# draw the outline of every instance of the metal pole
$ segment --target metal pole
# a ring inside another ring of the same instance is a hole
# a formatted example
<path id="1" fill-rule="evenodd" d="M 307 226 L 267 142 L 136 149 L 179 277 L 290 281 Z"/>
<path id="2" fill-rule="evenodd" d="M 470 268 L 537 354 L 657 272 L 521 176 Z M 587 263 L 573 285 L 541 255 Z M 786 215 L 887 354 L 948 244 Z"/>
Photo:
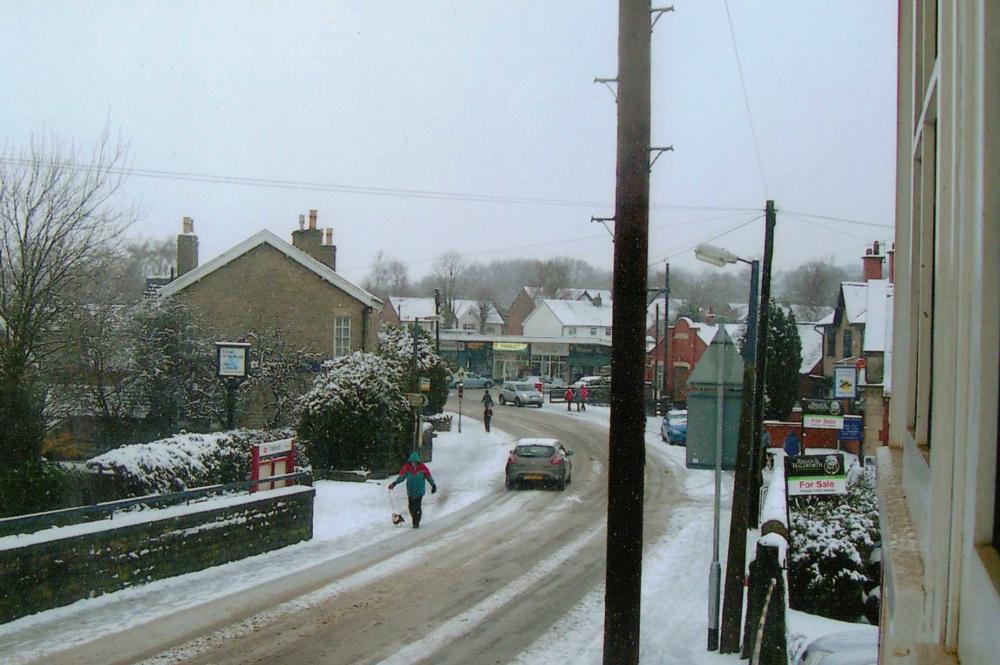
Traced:
<path id="1" fill-rule="evenodd" d="M 760 267 L 760 263 L 757 259 L 750 262 L 751 268 L 751 276 L 750 295 L 747 322 L 747 330 L 744 342 L 743 355 L 745 361 L 751 364 L 755 362 L 756 354 L 757 327 L 758 311 L 758 288 Z"/>
<path id="2" fill-rule="evenodd" d="M 618 30 L 618 113 L 613 286 L 613 324 L 611 412 L 609 434 L 608 502 L 605 609 L 603 661 L 606 665 L 639 665 L 642 560 L 645 441 L 644 377 L 646 352 L 645 331 L 648 247 L 650 115 L 650 0 L 620 0 Z"/>
<path id="3" fill-rule="evenodd" d="M 711 651 L 719 649 L 719 626 L 721 567 L 719 556 L 720 548 L 721 485 L 724 425 L 725 376 L 724 367 L 726 344 L 719 344 L 718 372 L 715 465 L 715 486 L 713 530 L 713 556 L 709 574 L 709 605 L 707 649 Z M 720 325 L 720 334 L 724 334 Z"/>
<path id="4" fill-rule="evenodd" d="M 654 413 L 659 402 L 659 361 L 658 357 L 660 336 L 659 335 L 659 325 L 660 317 L 659 304 L 657 302 L 655 310 L 653 368 L 653 375 L 651 383 L 653 392 L 654 408 Z"/>
<path id="5" fill-rule="evenodd" d="M 435 331 L 435 352 L 440 356 L 440 289 L 436 287 L 434 291 L 435 293 L 435 315 L 437 318 L 434 323 Z"/>
<path id="6" fill-rule="evenodd" d="M 419 390 L 419 386 L 417 374 L 418 345 L 417 334 L 417 318 L 414 317 L 411 333 L 413 341 L 412 352 L 412 360 L 411 393 L 417 394 Z M 419 407 L 414 404 L 413 407 L 414 423 L 413 446 L 413 451 L 418 453 L 419 447 Z"/>
<path id="7" fill-rule="evenodd" d="M 227 430 L 233 430 L 235 427 L 235 396 L 236 382 L 232 379 L 226 379 L 225 383 L 227 392 L 226 397 L 226 406 Z"/>
<path id="8" fill-rule="evenodd" d="M 669 400 L 670 394 L 668 387 L 668 380 L 670 369 L 669 345 L 670 341 L 669 328 L 669 308 L 670 286 L 670 266 L 668 261 L 665 265 L 665 283 L 664 306 L 664 364 L 663 387 L 663 395 L 665 400 Z"/>

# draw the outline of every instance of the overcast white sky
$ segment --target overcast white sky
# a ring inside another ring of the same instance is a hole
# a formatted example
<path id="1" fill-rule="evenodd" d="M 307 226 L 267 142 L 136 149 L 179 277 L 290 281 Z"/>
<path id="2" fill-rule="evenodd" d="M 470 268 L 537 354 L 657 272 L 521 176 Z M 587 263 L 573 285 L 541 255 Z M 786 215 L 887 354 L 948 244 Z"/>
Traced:
<path id="1" fill-rule="evenodd" d="M 471 260 L 570 255 L 610 268 L 612 251 L 607 232 L 589 217 L 613 215 L 616 109 L 612 92 L 592 79 L 616 76 L 617 3 L 612 1 L 338 2 L 6 2 L 1 31 L 0 125 L 8 148 L 24 145 L 34 133 L 88 145 L 108 126 L 129 141 L 135 169 L 320 184 L 324 187 L 273 187 L 132 176 L 125 193 L 144 210 L 133 235 L 172 238 L 185 215 L 194 217 L 203 262 L 264 227 L 287 239 L 299 215 L 318 208 L 320 227 L 333 226 L 340 272 L 360 282 L 378 249 L 409 264 L 412 278 L 422 276 L 442 251 L 456 248 Z M 650 263 L 671 256 L 672 265 L 694 267 L 690 247 L 753 217 L 753 212 L 712 208 L 762 209 L 765 198 L 774 198 L 779 211 L 775 262 L 784 269 L 812 257 L 854 262 L 869 240 L 891 238 L 891 229 L 826 220 L 812 226 L 781 211 L 893 224 L 896 11 L 895 2 L 730 0 L 730 12 L 761 153 L 762 179 L 743 97 L 724 0 L 671 0 L 677 10 L 660 19 L 653 35 L 653 144 L 676 146 L 658 161 L 651 176 Z M 762 254 L 762 220 L 713 241 L 747 257 Z M 414 191 L 446 193 L 443 197 L 414 196 Z"/>

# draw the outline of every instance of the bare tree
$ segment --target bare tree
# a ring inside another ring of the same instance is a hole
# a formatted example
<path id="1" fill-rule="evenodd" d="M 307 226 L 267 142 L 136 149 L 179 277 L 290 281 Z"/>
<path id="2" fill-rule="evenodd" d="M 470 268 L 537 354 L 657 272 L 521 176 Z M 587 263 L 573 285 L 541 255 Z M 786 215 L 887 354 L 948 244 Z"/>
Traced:
<path id="1" fill-rule="evenodd" d="M 458 251 L 449 250 L 436 259 L 432 274 L 434 282 L 441 291 L 443 302 L 443 310 L 442 315 L 446 317 L 443 328 L 451 328 L 457 326 L 457 319 L 455 309 L 455 301 L 459 296 L 459 288 L 465 270 L 464 259 Z"/>
<path id="2" fill-rule="evenodd" d="M 840 283 L 848 278 L 848 271 L 829 262 L 811 261 L 799 266 L 783 277 L 782 299 L 789 303 L 802 306 L 801 312 L 805 321 L 816 321 L 826 315 L 836 304 Z"/>
<path id="3" fill-rule="evenodd" d="M 125 148 L 122 144 L 110 145 L 106 135 L 87 153 L 43 141 L 34 141 L 25 149 L 0 155 L 0 363 L 0 448 L 7 460 L 37 459 L 43 431 L 44 389 L 40 379 L 49 362 L 68 342 L 58 323 L 78 303 L 95 277 L 105 272 L 117 256 L 120 235 L 132 218 L 131 210 L 121 208 L 115 198 L 124 181 Z"/>
<path id="4" fill-rule="evenodd" d="M 543 297 L 552 298 L 556 297 L 558 290 L 572 285 L 569 280 L 570 274 L 570 265 L 566 259 L 551 259 L 537 262 L 534 273 L 534 284 L 542 289 Z"/>
<path id="5" fill-rule="evenodd" d="M 375 295 L 385 299 L 391 295 L 405 296 L 410 295 L 411 289 L 407 267 L 401 260 L 388 258 L 381 249 L 377 254 L 370 273 L 363 283 L 364 288 Z"/>

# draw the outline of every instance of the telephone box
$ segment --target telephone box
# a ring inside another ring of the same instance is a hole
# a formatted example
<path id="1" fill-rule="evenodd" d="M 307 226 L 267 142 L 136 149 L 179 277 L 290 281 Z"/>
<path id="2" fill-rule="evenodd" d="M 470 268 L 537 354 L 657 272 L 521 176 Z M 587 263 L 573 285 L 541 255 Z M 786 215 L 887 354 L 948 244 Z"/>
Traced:
<path id="1" fill-rule="evenodd" d="M 284 439 L 265 443 L 253 444 L 252 449 L 251 480 L 256 481 L 262 481 L 272 477 L 281 476 L 292 473 L 295 467 L 295 439 Z M 251 493 L 261 490 L 268 490 L 277 487 L 285 487 L 294 484 L 290 479 L 281 481 L 254 483 L 250 489 Z"/>

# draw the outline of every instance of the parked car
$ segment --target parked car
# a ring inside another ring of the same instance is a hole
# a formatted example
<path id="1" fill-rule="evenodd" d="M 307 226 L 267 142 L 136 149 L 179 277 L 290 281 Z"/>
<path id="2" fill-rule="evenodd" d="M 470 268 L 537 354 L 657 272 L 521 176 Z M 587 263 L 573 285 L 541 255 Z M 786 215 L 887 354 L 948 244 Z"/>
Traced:
<path id="1" fill-rule="evenodd" d="M 508 403 L 518 407 L 532 405 L 542 408 L 544 402 L 542 393 L 536 389 L 534 384 L 525 382 L 507 381 L 500 387 L 498 400 L 502 406 Z"/>
<path id="2" fill-rule="evenodd" d="M 537 375 L 531 375 L 522 380 L 528 383 L 533 383 L 537 389 L 540 385 L 542 393 L 547 393 L 553 389 L 562 388 L 564 391 L 567 386 L 567 382 L 564 379 L 556 377 L 548 377 Z"/>
<path id="3" fill-rule="evenodd" d="M 662 419 L 660 430 L 662 440 L 670 445 L 686 445 L 686 437 L 688 412 L 685 410 L 670 410 Z"/>
<path id="4" fill-rule="evenodd" d="M 878 630 L 848 630 L 830 634 L 812 641 L 801 654 L 796 661 L 796 665 L 876 665 L 878 661 Z"/>
<path id="5" fill-rule="evenodd" d="M 522 486 L 528 482 L 548 483 L 553 484 L 561 491 L 572 481 L 572 451 L 566 449 L 557 439 L 543 438 L 526 438 L 518 440 L 514 448 L 510 451 L 505 470 L 505 484 L 507 489 L 514 489 Z"/>
<path id="6" fill-rule="evenodd" d="M 461 382 L 465 388 L 471 389 L 492 388 L 494 384 L 491 378 L 472 373 L 466 373 L 464 378 Z M 459 382 L 456 375 L 452 374 L 449 384 L 450 389 L 456 387 Z"/>
<path id="7" fill-rule="evenodd" d="M 581 376 L 578 380 L 568 386 L 575 389 L 583 385 L 589 386 L 593 384 L 600 384 L 604 381 L 604 377 L 597 375 Z"/>

